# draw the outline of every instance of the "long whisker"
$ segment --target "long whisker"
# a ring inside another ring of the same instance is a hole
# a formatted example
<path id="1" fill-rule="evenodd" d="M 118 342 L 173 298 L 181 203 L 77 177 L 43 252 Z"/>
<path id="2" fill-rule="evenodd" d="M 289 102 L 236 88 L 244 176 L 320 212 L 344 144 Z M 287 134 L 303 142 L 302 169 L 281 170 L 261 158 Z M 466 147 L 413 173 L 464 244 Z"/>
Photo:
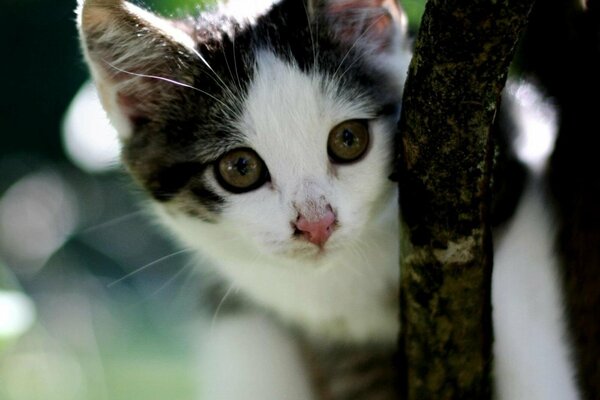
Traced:
<path id="1" fill-rule="evenodd" d="M 313 65 L 316 70 L 318 67 L 318 62 L 316 50 L 315 40 L 313 34 L 311 20 L 307 6 L 305 2 L 303 2 L 303 5 L 305 12 L 307 20 L 311 42 L 312 49 L 313 55 Z"/>
<path id="2" fill-rule="evenodd" d="M 355 47 L 366 34 L 379 22 L 381 18 L 385 17 L 385 15 L 382 15 L 374 20 L 364 31 L 357 38 L 354 42 L 353 44 L 348 50 L 340 62 L 336 70 L 333 75 L 334 79 L 335 78 L 339 70 L 343 64 L 346 59 L 350 54 Z"/>
<path id="3" fill-rule="evenodd" d="M 115 218 L 93 226 L 84 229 L 78 232 L 80 234 L 87 234 L 95 232 L 99 230 L 105 229 L 129 220 L 139 216 L 145 213 L 145 210 L 139 210 L 125 215 L 123 215 Z"/>
<path id="4" fill-rule="evenodd" d="M 227 58 L 226 51 L 225 53 L 225 49 L 223 46 L 222 52 L 226 67 L 232 80 L 234 80 L 233 74 L 228 61 Z"/>
<path id="5" fill-rule="evenodd" d="M 362 53 L 351 62 L 350 64 L 342 73 L 337 79 L 337 81 L 341 81 L 348 71 L 350 71 L 353 66 L 358 62 L 362 60 L 367 54 L 368 53 Z"/>
<path id="6" fill-rule="evenodd" d="M 234 67 L 236 75 L 237 84 L 241 92 L 242 93 L 243 93 L 243 89 L 241 83 L 240 77 L 239 76 L 237 62 L 237 58 L 235 48 L 235 35 L 232 40 L 232 51 L 233 55 Z"/>
<path id="7" fill-rule="evenodd" d="M 233 112 L 229 106 L 224 102 L 211 94 L 207 92 L 190 85 L 171 79 L 159 76 L 137 73 L 132 72 L 124 70 L 113 65 L 105 61 L 110 67 L 122 73 L 138 77 L 158 80 L 162 81 L 193 90 L 201 93 L 215 100 L 228 109 Z"/>
<path id="8" fill-rule="evenodd" d="M 114 281 L 107 285 L 107 288 L 111 288 L 136 274 L 162 262 L 184 253 L 192 252 L 193 250 L 185 249 L 170 254 L 160 258 L 141 267 L 137 269 Z"/>
<path id="9" fill-rule="evenodd" d="M 229 95 L 233 98 L 235 98 L 235 95 L 227 85 L 206 60 L 201 54 L 200 52 L 193 48 L 191 50 L 202 62 L 213 74 L 216 79 L 215 81 L 220 84 L 221 88 L 225 91 L 229 93 Z"/>
<path id="10" fill-rule="evenodd" d="M 179 277 L 184 271 L 188 270 L 192 267 L 193 267 L 194 262 L 189 262 L 182 267 L 172 276 L 168 279 L 157 289 L 150 294 L 150 298 L 154 296 L 163 290 L 167 287 Z"/>
<path id="11" fill-rule="evenodd" d="M 225 63 L 230 76 L 232 81 L 234 82 L 234 86 L 235 86 L 237 81 L 237 84 L 236 89 L 241 96 L 243 94 L 243 90 L 241 84 L 240 85 L 239 75 L 237 70 L 237 66 L 235 60 L 235 36 L 232 40 L 232 51 L 234 59 L 234 66 L 236 69 L 236 77 L 234 77 L 233 73 L 230 67 L 230 65 L 227 59 L 227 55 L 225 49 L 225 47 L 223 47 L 222 51 Z"/>
<path id="12" fill-rule="evenodd" d="M 191 285 L 195 284 L 199 281 L 191 278 L 197 277 L 196 273 L 202 269 L 196 268 L 200 262 L 198 257 L 194 257 L 189 264 L 192 267 L 187 270 L 186 275 L 179 286 L 177 293 L 172 300 L 172 302 L 178 309 L 177 304 L 181 305 L 184 300 L 185 296 L 191 293 L 196 294 L 196 289 L 191 289 Z"/>
<path id="13" fill-rule="evenodd" d="M 234 290 L 235 288 L 235 283 L 232 283 L 229 287 L 228 289 L 223 296 L 219 303 L 211 321 L 210 332 L 211 336 L 217 320 L 220 311 L 227 299 Z"/>

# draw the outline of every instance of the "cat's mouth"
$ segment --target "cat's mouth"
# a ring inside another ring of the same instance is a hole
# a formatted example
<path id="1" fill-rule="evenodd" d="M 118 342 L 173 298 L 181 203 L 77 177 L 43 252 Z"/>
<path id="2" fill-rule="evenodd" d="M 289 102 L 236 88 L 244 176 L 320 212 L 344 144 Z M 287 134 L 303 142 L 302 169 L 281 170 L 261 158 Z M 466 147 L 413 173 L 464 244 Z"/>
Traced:
<path id="1" fill-rule="evenodd" d="M 312 245 L 304 245 L 299 246 L 294 246 L 292 249 L 288 250 L 285 254 L 287 257 L 299 260 L 309 261 L 313 263 L 316 261 L 324 260 L 329 256 L 331 252 L 326 247 L 319 247 Z"/>
<path id="2" fill-rule="evenodd" d="M 289 246 L 284 250 L 279 253 L 280 255 L 288 258 L 299 259 L 308 262 L 324 261 L 333 255 L 339 246 L 336 245 L 337 241 L 333 238 L 325 243 L 317 245 L 306 240 L 304 232 L 294 232 L 293 236 L 290 240 Z"/>

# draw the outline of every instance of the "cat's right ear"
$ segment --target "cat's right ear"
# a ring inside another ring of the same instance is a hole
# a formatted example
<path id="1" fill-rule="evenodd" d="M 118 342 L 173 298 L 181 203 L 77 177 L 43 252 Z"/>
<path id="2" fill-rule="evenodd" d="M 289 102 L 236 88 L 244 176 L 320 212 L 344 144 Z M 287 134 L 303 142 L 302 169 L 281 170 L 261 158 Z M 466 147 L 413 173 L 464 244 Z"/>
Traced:
<path id="1" fill-rule="evenodd" d="M 377 54 L 397 51 L 402 46 L 406 46 L 407 38 L 407 19 L 405 13 L 397 0 L 306 0 L 309 12 L 313 15 L 323 15 L 332 29 L 334 37 L 342 44 L 350 48 L 359 48 Z"/>
<path id="2" fill-rule="evenodd" d="M 99 95 L 105 109 L 122 140 L 126 140 L 138 126 L 151 120 L 157 113 L 157 109 L 175 97 L 180 90 L 193 84 L 193 59 L 197 55 L 191 35 L 179 28 L 172 22 L 158 17 L 151 13 L 122 0 L 79 0 L 78 12 L 78 22 L 83 49 L 97 87 Z"/>

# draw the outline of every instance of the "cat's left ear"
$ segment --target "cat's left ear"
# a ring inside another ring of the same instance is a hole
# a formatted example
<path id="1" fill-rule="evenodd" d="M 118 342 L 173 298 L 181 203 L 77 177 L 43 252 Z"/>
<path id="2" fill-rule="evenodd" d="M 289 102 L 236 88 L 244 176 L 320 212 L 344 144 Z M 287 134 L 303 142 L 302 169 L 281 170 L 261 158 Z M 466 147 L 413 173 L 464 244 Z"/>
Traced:
<path id="1" fill-rule="evenodd" d="M 325 16 L 332 27 L 335 38 L 342 43 L 350 47 L 360 46 L 361 48 L 375 52 L 383 52 L 394 51 L 407 43 L 407 17 L 397 0 L 309 0 L 309 9 Z"/>
<path id="2" fill-rule="evenodd" d="M 97 87 L 99 95 L 107 114 L 123 140 L 127 140 L 137 126 L 151 120 L 160 114 L 160 108 L 177 98 L 180 92 L 193 84 L 193 60 L 197 55 L 191 33 L 186 31 L 175 22 L 164 19 L 123 0 L 79 0 L 78 21 L 83 49 Z"/>

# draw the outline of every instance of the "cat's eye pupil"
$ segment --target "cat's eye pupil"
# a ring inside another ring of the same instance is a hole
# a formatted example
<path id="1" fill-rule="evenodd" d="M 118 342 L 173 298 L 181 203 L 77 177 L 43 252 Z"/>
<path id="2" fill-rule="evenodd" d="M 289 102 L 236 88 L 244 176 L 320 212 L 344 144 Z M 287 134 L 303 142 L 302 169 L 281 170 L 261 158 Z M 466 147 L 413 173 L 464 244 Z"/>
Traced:
<path id="1" fill-rule="evenodd" d="M 330 132 L 328 140 L 328 153 L 331 160 L 336 163 L 349 163 L 357 160 L 365 154 L 368 148 L 370 138 L 369 135 L 368 123 L 364 120 L 349 120 L 339 124 L 333 128 Z"/>
<path id="2" fill-rule="evenodd" d="M 244 176 L 248 174 L 249 170 L 249 162 L 247 159 L 243 158 L 239 158 L 235 164 L 235 167 L 240 174 L 240 175 Z"/>
<path id="3" fill-rule="evenodd" d="M 344 129 L 343 133 L 342 134 L 342 138 L 343 142 L 346 146 L 351 147 L 355 142 L 356 138 L 354 134 L 348 129 Z"/>
<path id="4" fill-rule="evenodd" d="M 256 189 L 264 184 L 268 177 L 268 172 L 264 163 L 257 153 L 250 149 L 243 148 L 236 149 L 224 154 L 215 164 L 215 176 L 223 188 L 234 193 L 241 193 L 250 191 Z"/>

